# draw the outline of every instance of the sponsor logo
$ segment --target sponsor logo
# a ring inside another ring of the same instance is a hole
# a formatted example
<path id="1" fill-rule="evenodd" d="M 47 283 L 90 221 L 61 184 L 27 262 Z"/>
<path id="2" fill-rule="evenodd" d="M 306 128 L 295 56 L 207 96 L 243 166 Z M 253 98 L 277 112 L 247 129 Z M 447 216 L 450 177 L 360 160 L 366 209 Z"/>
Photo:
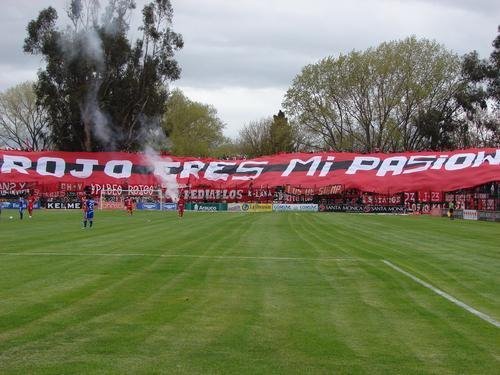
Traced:
<path id="1" fill-rule="evenodd" d="M 175 203 L 163 203 L 162 207 L 163 211 L 176 211 L 177 209 L 177 204 Z"/>
<path id="2" fill-rule="evenodd" d="M 272 211 L 273 205 L 269 203 L 270 204 L 262 203 L 229 203 L 227 207 L 227 210 L 233 212 L 268 212 Z"/>
<path id="3" fill-rule="evenodd" d="M 319 212 L 335 212 L 358 213 L 381 213 L 402 214 L 407 212 L 404 206 L 370 206 L 356 205 L 334 204 L 323 204 L 319 205 Z"/>
<path id="4" fill-rule="evenodd" d="M 10 202 L 6 201 L 4 202 L 0 202 L 0 209 L 19 209 L 19 203 L 17 202 Z M 38 202 L 34 204 L 33 208 L 35 209 L 39 209 L 40 207 L 40 206 Z M 27 205 L 23 205 L 24 208 L 27 208 Z"/>
<path id="5" fill-rule="evenodd" d="M 217 207 L 215 206 L 209 206 L 198 204 L 194 204 L 193 209 L 196 211 L 203 211 L 208 212 L 217 211 Z"/>
<path id="6" fill-rule="evenodd" d="M 475 210 L 470 210 L 467 209 L 463 210 L 463 219 L 468 220 L 478 220 L 478 212 Z"/>
<path id="7" fill-rule="evenodd" d="M 161 210 L 166 211 L 174 211 L 178 208 L 176 203 L 164 203 L 160 205 L 160 203 L 158 202 L 138 202 L 136 206 L 137 211 L 138 210 L 148 210 L 150 211 L 163 209 Z"/>
<path id="8" fill-rule="evenodd" d="M 500 221 L 500 212 L 496 211 L 489 211 L 491 212 L 485 211 L 478 211 L 478 218 L 479 220 L 492 221 Z"/>
<path id="9" fill-rule="evenodd" d="M 243 211 L 243 204 L 239 203 L 229 203 L 228 206 L 227 210 L 233 212 L 239 212 Z"/>
<path id="10" fill-rule="evenodd" d="M 274 211 L 293 211 L 312 212 L 317 212 L 318 210 L 318 205 L 316 204 L 273 204 L 272 209 Z"/>
<path id="11" fill-rule="evenodd" d="M 48 209 L 81 209 L 82 207 L 81 202 L 79 201 L 65 202 L 60 202 L 55 201 L 51 202 L 47 202 L 46 207 Z"/>

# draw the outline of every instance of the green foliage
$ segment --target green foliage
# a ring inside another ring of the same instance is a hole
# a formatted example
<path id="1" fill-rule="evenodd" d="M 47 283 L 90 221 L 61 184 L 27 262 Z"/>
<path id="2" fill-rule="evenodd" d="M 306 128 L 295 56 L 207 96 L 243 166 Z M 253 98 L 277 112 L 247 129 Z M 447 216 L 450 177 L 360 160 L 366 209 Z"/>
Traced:
<path id="1" fill-rule="evenodd" d="M 270 130 L 272 122 L 271 118 L 264 118 L 257 121 L 253 121 L 249 123 L 240 130 L 238 140 L 241 150 L 241 152 L 249 157 L 254 157 L 271 154 L 270 149 Z"/>
<path id="2" fill-rule="evenodd" d="M 490 99 L 494 101 L 497 106 L 500 106 L 500 25 L 498 31 L 499 33 L 492 44 L 494 49 L 490 56 L 489 60 L 481 60 L 476 51 L 467 54 L 464 58 L 462 67 L 464 76 L 467 78 L 470 85 L 470 95 L 468 103 L 475 104 L 484 109 L 487 105 L 486 100 Z"/>
<path id="3" fill-rule="evenodd" d="M 470 125 L 475 127 L 473 134 L 473 142 L 489 146 L 496 147 L 500 146 L 500 27 L 498 28 L 499 33 L 492 44 L 494 49 L 490 56 L 489 60 L 480 59 L 478 53 L 474 51 L 464 56 L 462 67 L 462 72 L 466 85 L 464 90 L 457 95 L 458 102 L 467 113 Z"/>
<path id="4" fill-rule="evenodd" d="M 165 130 L 172 144 L 172 154 L 188 156 L 188 155 L 204 157 L 209 156 L 214 156 L 220 152 L 219 147 L 224 144 L 229 143 L 222 133 L 224 126 L 223 122 L 218 118 L 216 109 L 212 106 L 192 101 L 185 96 L 180 90 L 174 90 L 169 97 L 166 107 L 167 109 L 164 124 Z"/>
<path id="5" fill-rule="evenodd" d="M 280 110 L 277 115 L 273 115 L 273 121 L 271 124 L 269 131 L 270 151 L 274 154 L 282 152 L 291 152 L 295 150 L 295 145 L 294 132 L 292 127 L 285 116 L 284 112 Z"/>
<path id="6" fill-rule="evenodd" d="M 182 37 L 171 29 L 173 11 L 169 0 L 157 0 L 146 5 L 143 10 L 142 36 L 133 44 L 127 38 L 130 15 L 135 8 L 134 0 L 109 0 L 101 16 L 98 1 L 83 2 L 79 0 L 72 0 L 67 13 L 72 26 L 62 29 L 56 28 L 57 12 L 51 7 L 41 11 L 37 19 L 30 22 L 27 28 L 28 34 L 24 44 L 24 52 L 42 56 L 46 63 L 45 69 L 39 72 L 36 91 L 39 102 L 48 112 L 54 145 L 61 150 L 85 150 L 89 151 L 110 150 L 139 150 L 146 141 L 145 136 L 153 124 L 160 125 L 159 119 L 164 113 L 167 96 L 167 82 L 179 78 L 180 69 L 174 58 L 174 52 L 183 46 Z"/>
<path id="7" fill-rule="evenodd" d="M 258 121 L 251 122 L 239 131 L 239 144 L 242 153 L 250 157 L 275 154 L 282 152 L 293 152 L 297 150 L 299 140 L 299 136 L 297 130 L 288 120 L 285 116 L 284 112 L 280 110 L 277 115 L 275 115 L 271 118 L 265 118 Z"/>
<path id="8" fill-rule="evenodd" d="M 50 131 L 48 125 L 47 113 L 43 109 L 37 102 L 33 82 L 25 82 L 11 88 L 0 94 L 0 147 L 10 147 L 18 149 L 37 150 L 47 149 L 50 145 Z"/>
<path id="9" fill-rule="evenodd" d="M 440 45 L 432 41 L 411 37 L 400 41 L 388 42 L 362 52 L 354 51 L 346 55 L 324 58 L 317 63 L 306 66 L 294 80 L 285 97 L 284 106 L 288 113 L 293 116 L 319 149 L 369 151 L 377 150 L 392 151 L 429 148 L 432 142 L 419 125 L 418 119 L 420 113 L 438 110 L 451 119 L 451 129 L 443 128 L 437 133 L 442 134 L 448 131 L 454 131 L 457 119 L 461 116 L 460 107 L 454 99 L 455 95 L 462 90 L 463 85 L 460 75 L 460 59 Z"/>

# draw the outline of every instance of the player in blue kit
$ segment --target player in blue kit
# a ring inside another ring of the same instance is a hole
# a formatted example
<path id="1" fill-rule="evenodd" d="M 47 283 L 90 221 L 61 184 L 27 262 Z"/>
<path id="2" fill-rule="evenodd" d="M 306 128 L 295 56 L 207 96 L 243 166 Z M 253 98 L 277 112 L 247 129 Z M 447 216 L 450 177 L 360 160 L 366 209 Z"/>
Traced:
<path id="1" fill-rule="evenodd" d="M 93 225 L 94 211 L 95 202 L 91 195 L 87 195 L 86 199 L 84 202 L 84 214 L 83 227 L 86 228 L 87 226 L 87 221 L 89 222 L 89 226 L 91 229 Z"/>
<path id="2" fill-rule="evenodd" d="M 23 213 L 26 206 L 26 204 L 25 199 L 21 196 L 20 196 L 18 201 L 19 209 L 18 207 L 19 211 L 20 218 L 22 221 L 23 217 Z"/>

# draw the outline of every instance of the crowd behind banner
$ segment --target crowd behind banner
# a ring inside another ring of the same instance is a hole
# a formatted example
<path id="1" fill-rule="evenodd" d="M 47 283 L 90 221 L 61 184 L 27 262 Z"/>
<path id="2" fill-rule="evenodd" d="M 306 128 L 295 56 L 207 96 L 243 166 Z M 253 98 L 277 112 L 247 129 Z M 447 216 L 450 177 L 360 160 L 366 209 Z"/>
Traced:
<path id="1" fill-rule="evenodd" d="M 333 185 L 314 188 L 305 188 L 290 185 L 273 187 L 267 186 L 251 187 L 244 189 L 227 189 L 199 188 L 193 189 L 188 186 L 180 188 L 177 193 L 182 195 L 187 203 L 187 210 L 202 211 L 245 211 L 252 212 L 297 210 L 312 211 L 311 207 L 316 207 L 317 212 L 390 213 L 398 214 L 407 213 L 430 214 L 437 209 L 444 210 L 452 203 L 457 210 L 500 211 L 500 184 L 496 181 L 476 187 L 449 192 L 435 191 L 417 191 L 381 194 L 360 191 L 356 189 L 345 189 L 340 185 Z M 116 185 L 110 188 L 97 185 L 91 185 L 86 188 L 96 198 L 98 207 L 106 209 L 123 209 L 125 197 L 130 195 L 137 209 L 152 210 L 175 210 L 175 202 L 169 196 L 167 191 L 159 186 L 143 186 L 133 189 L 126 185 Z M 57 191 L 44 192 L 35 184 L 27 182 L 19 184 L 10 184 L 0 189 L 0 201 L 3 208 L 17 208 L 18 197 L 35 196 L 37 201 L 35 208 L 58 209 L 81 209 L 81 199 L 84 195 L 84 187 L 62 184 Z"/>

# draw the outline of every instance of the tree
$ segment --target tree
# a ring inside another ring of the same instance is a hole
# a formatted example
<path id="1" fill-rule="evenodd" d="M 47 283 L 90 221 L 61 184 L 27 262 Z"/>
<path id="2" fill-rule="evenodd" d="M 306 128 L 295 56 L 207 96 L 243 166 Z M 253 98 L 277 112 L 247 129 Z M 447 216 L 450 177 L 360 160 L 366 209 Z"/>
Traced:
<path id="1" fill-rule="evenodd" d="M 462 74 L 466 83 L 466 87 L 457 99 L 462 107 L 467 113 L 468 124 L 472 129 L 471 134 L 475 145 L 497 147 L 500 145 L 500 25 L 498 31 L 499 33 L 492 44 L 494 49 L 490 56 L 489 60 L 480 59 L 478 53 L 475 51 L 465 55 L 462 64 Z"/>
<path id="2" fill-rule="evenodd" d="M 24 82 L 0 94 L 0 146 L 19 149 L 40 150 L 46 149 L 50 147 L 49 132 L 47 114 L 42 107 L 37 104 L 33 84 L 32 82 Z"/>
<path id="3" fill-rule="evenodd" d="M 56 28 L 57 12 L 53 7 L 42 10 L 37 19 L 30 22 L 27 28 L 28 35 L 24 44 L 24 51 L 44 58 L 47 67 L 40 71 L 36 91 L 38 100 L 48 113 L 53 141 L 57 149 L 94 151 L 105 150 L 139 150 L 145 142 L 144 136 L 152 126 L 160 128 L 168 94 L 167 83 L 180 77 L 180 69 L 174 58 L 174 53 L 183 46 L 182 36 L 171 30 L 173 10 L 169 0 L 156 0 L 144 6 L 142 13 L 141 37 L 133 44 L 127 38 L 131 15 L 136 6 L 134 0 L 108 0 L 106 8 L 102 12 L 98 0 L 72 0 L 67 12 L 71 25 L 63 29 Z"/>
<path id="4" fill-rule="evenodd" d="M 462 89 L 463 83 L 460 78 L 460 58 L 435 42 L 410 37 L 404 40 L 383 43 L 376 48 L 371 48 L 363 52 L 355 51 L 337 58 L 331 57 L 324 58 L 317 63 L 306 66 L 294 80 L 285 97 L 283 105 L 287 112 L 296 119 L 300 127 L 308 133 L 313 141 L 312 147 L 322 149 L 344 151 L 371 151 L 376 150 L 393 151 L 425 148 L 429 147 L 429 140 L 418 126 L 418 117 L 423 113 L 436 110 L 451 115 L 453 120 L 460 116 L 460 107 L 454 100 L 455 95 Z"/>
<path id="5" fill-rule="evenodd" d="M 250 122 L 239 131 L 239 138 L 238 140 L 242 153 L 249 157 L 254 157 L 271 154 L 270 148 L 270 130 L 272 123 L 271 118 L 263 118 L 259 120 Z"/>
<path id="6" fill-rule="evenodd" d="M 279 110 L 278 114 L 268 118 L 264 118 L 260 120 L 251 122 L 239 131 L 239 142 L 242 153 L 250 157 L 275 154 L 282 152 L 293 152 L 297 150 L 300 143 L 297 130 L 287 119 L 283 111 Z"/>
<path id="7" fill-rule="evenodd" d="M 288 121 L 283 111 L 279 110 L 278 114 L 273 116 L 273 120 L 270 126 L 269 132 L 270 142 L 270 147 L 271 153 L 290 152 L 294 151 L 295 149 L 294 130 Z"/>
<path id="8" fill-rule="evenodd" d="M 194 155 L 202 157 L 212 156 L 216 153 L 219 146 L 228 142 L 222 133 L 224 126 L 223 122 L 218 118 L 216 109 L 212 106 L 189 100 L 180 90 L 174 90 L 171 94 L 166 105 L 166 112 L 164 124 L 165 130 L 172 144 L 172 153 L 176 155 Z"/>
<path id="9" fill-rule="evenodd" d="M 497 106 L 500 105 L 500 25 L 498 28 L 498 34 L 492 44 L 494 49 L 490 56 L 489 60 L 485 60 L 479 59 L 478 53 L 474 51 L 464 56 L 462 68 L 464 76 L 468 79 L 470 86 L 471 102 L 478 103 L 481 108 L 487 107 L 487 99 L 493 100 Z"/>

